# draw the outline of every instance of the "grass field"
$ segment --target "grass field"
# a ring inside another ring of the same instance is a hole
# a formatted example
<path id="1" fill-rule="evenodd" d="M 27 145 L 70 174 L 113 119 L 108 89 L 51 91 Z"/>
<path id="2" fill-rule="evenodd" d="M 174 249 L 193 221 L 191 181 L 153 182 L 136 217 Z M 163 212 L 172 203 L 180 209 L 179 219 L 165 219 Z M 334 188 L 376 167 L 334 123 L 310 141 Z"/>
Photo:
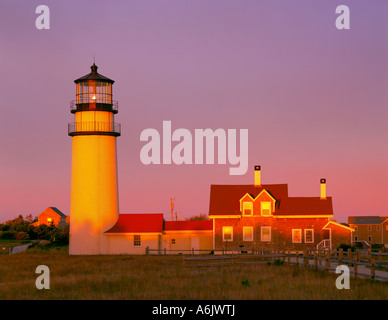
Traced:
<path id="1" fill-rule="evenodd" d="M 229 266 L 225 267 L 183 268 L 181 257 L 177 256 L 69 256 L 66 248 L 46 250 L 31 249 L 21 254 L 0 256 L 0 300 L 7 299 L 151 299 L 159 300 L 190 299 L 208 299 L 217 300 L 242 299 L 246 300 L 259 299 L 388 299 L 388 284 L 370 280 L 350 278 L 350 290 L 337 290 L 335 284 L 337 275 L 290 265 L 273 265 L 262 264 Z M 34 282 L 38 276 L 35 272 L 37 265 L 47 265 L 50 270 L 50 290 L 37 290 Z"/>

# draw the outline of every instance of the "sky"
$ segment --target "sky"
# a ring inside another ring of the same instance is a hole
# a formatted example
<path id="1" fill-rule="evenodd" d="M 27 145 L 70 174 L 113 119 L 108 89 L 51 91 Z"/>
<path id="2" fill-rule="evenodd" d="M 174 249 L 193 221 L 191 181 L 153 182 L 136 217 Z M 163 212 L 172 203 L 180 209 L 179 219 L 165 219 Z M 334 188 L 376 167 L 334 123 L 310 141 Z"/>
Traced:
<path id="1" fill-rule="evenodd" d="M 185 218 L 203 213 L 208 214 L 210 184 L 253 184 L 253 165 L 262 165 L 262 184 L 288 183 L 289 196 L 320 196 L 320 178 L 327 178 L 327 195 L 333 197 L 334 219 L 344 223 L 350 215 L 388 215 L 388 107 L 388 3 L 384 0 L 321 0 L 317 1 L 303 0 L 192 0 L 62 1 L 46 0 L 44 4 L 50 8 L 50 30 L 38 30 L 34 24 L 39 15 L 34 11 L 41 2 L 30 0 L 15 0 L 0 2 L 0 222 L 22 215 L 36 216 L 49 206 L 55 206 L 67 215 L 70 211 L 71 139 L 67 134 L 67 124 L 74 121 L 74 115 L 70 113 L 70 101 L 75 99 L 75 79 L 89 73 L 94 57 L 99 73 L 114 80 L 113 93 L 120 106 L 115 121 L 121 124 L 122 135 L 117 139 L 120 213 L 164 213 L 166 219 L 170 220 L 170 198 L 175 197 L 175 208 Z M 171 121 L 172 130 L 184 128 L 192 132 L 196 129 L 249 129 L 249 166 L 245 175 L 229 175 L 229 164 L 144 165 L 140 159 L 140 150 L 146 143 L 139 140 L 142 130 L 153 128 L 162 133 L 162 121 Z M 350 29 L 337 30 L 335 23 L 338 16 L 335 11 L 338 5 L 347 5 L 350 10 Z"/>

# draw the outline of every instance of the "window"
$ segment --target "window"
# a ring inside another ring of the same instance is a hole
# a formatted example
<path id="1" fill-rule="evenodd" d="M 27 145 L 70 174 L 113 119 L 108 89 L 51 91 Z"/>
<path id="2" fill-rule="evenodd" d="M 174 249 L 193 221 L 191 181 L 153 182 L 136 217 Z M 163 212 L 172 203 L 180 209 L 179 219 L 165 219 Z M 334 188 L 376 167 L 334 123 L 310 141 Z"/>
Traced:
<path id="1" fill-rule="evenodd" d="M 292 242 L 295 243 L 301 243 L 302 241 L 301 229 L 292 229 Z"/>
<path id="2" fill-rule="evenodd" d="M 371 225 L 368 225 L 368 231 L 371 231 Z"/>
<path id="3" fill-rule="evenodd" d="M 386 229 L 388 232 L 388 225 L 386 225 Z"/>
<path id="4" fill-rule="evenodd" d="M 134 246 L 141 246 L 141 236 L 139 235 L 134 235 Z"/>
<path id="5" fill-rule="evenodd" d="M 358 231 L 358 226 L 355 226 L 354 230 L 355 228 L 355 231 Z"/>
<path id="6" fill-rule="evenodd" d="M 372 237 L 370 236 L 368 236 L 368 242 L 371 242 L 372 241 Z"/>
<path id="7" fill-rule="evenodd" d="M 250 216 L 253 214 L 253 203 L 251 202 L 243 202 L 243 215 Z"/>
<path id="8" fill-rule="evenodd" d="M 253 227 L 249 226 L 245 226 L 244 228 L 243 226 L 243 241 L 253 241 Z"/>
<path id="9" fill-rule="evenodd" d="M 314 243 L 314 230 L 312 229 L 305 229 L 304 231 L 305 235 L 304 233 L 305 239 L 305 243 Z"/>
<path id="10" fill-rule="evenodd" d="M 171 239 L 171 244 L 175 244 L 175 239 Z"/>
<path id="11" fill-rule="evenodd" d="M 47 222 L 50 222 L 48 223 L 52 222 L 52 218 L 47 218 Z"/>
<path id="12" fill-rule="evenodd" d="M 380 231 L 380 226 L 378 224 L 376 227 L 377 232 L 378 231 Z"/>
<path id="13" fill-rule="evenodd" d="M 358 241 L 358 236 L 355 236 L 354 239 L 354 241 Z"/>
<path id="14" fill-rule="evenodd" d="M 224 226 L 222 230 L 223 234 L 223 241 L 233 241 L 233 227 L 229 226 Z"/>
<path id="15" fill-rule="evenodd" d="M 261 229 L 261 241 L 266 242 L 270 242 L 271 240 L 271 227 L 266 226 L 262 226 Z"/>
<path id="16" fill-rule="evenodd" d="M 271 215 L 271 202 L 261 202 L 261 215 L 263 216 L 267 216 Z"/>

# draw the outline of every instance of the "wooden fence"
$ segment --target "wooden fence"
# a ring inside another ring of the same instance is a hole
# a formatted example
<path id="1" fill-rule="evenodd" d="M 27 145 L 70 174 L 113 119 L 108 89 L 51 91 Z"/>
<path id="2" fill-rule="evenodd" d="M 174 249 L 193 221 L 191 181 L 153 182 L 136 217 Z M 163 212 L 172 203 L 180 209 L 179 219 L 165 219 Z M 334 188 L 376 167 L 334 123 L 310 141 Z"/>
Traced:
<path id="1" fill-rule="evenodd" d="M 289 251 L 277 252 L 264 252 L 257 254 L 253 250 L 251 254 L 246 253 L 242 254 L 228 254 L 200 256 L 189 256 L 183 255 L 183 267 L 190 267 L 226 266 L 251 263 L 261 263 L 271 261 L 278 263 L 287 263 L 329 271 L 335 271 L 337 265 L 347 265 L 350 271 L 353 276 L 367 277 L 378 280 L 388 281 L 388 253 L 365 251 L 367 252 L 360 251 L 359 249 L 354 252 L 350 250 L 344 252 L 342 249 L 337 250 L 306 250 L 302 252 L 293 252 Z"/>

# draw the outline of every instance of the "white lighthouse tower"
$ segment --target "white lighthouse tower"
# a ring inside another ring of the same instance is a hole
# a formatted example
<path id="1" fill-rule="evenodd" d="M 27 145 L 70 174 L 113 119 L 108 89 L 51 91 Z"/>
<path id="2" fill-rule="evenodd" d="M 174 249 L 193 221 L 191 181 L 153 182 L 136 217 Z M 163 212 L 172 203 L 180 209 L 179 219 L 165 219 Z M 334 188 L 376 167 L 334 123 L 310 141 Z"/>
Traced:
<path id="1" fill-rule="evenodd" d="M 120 124 L 114 122 L 114 116 L 118 111 L 118 102 L 112 100 L 112 86 L 114 81 L 97 73 L 97 67 L 94 63 L 91 67 L 91 73 L 74 81 L 76 85 L 76 100 L 71 102 L 71 111 L 75 116 L 75 122 L 69 124 L 68 133 L 72 138 L 71 198 L 70 217 L 70 232 L 69 255 L 82 255 L 109 254 L 109 245 L 108 238 L 103 233 L 114 225 L 118 218 L 118 193 L 116 137 L 120 136 Z"/>

